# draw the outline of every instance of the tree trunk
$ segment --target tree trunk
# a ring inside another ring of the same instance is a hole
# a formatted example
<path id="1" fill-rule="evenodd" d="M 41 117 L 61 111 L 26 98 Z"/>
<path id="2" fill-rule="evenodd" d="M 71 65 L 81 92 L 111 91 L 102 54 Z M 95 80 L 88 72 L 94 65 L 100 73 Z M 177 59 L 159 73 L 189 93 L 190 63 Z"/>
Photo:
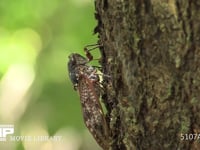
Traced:
<path id="1" fill-rule="evenodd" d="M 117 0 L 96 0 L 95 4 L 96 10 L 96 18 L 99 22 L 94 31 L 99 33 L 99 40 L 103 47 L 101 48 L 102 58 L 101 62 L 103 72 L 105 76 L 103 84 L 105 88 L 105 92 L 103 99 L 107 109 L 107 117 L 110 133 L 110 149 L 117 150 L 136 150 L 181 149 L 196 149 L 200 146 L 199 142 L 200 138 L 200 100 L 200 21 L 200 0 L 190 0 L 186 1 L 176 0 L 127 0 L 123 1 Z"/>

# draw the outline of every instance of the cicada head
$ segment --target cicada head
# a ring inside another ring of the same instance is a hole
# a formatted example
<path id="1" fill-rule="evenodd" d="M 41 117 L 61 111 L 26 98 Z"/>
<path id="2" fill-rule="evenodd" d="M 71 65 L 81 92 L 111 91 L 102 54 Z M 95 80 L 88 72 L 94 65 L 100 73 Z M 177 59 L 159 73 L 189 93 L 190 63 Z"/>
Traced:
<path id="1" fill-rule="evenodd" d="M 68 67 L 68 71 L 70 79 L 73 84 L 75 89 L 76 89 L 76 87 L 78 83 L 79 75 L 80 67 L 85 65 L 88 61 L 87 59 L 79 54 L 75 53 L 73 53 L 69 55 Z"/>

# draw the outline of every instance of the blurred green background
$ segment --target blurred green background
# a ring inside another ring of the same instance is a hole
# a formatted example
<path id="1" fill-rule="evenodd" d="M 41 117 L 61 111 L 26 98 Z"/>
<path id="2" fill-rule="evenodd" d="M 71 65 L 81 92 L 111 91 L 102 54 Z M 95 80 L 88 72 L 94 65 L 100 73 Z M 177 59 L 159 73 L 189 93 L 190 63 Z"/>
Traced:
<path id="1" fill-rule="evenodd" d="M 93 30 L 97 24 L 94 15 L 94 1 L 90 0 L 18 0 L 1 0 L 0 3 L 0 124 L 12 124 L 16 127 L 14 135 L 23 136 L 36 136 L 40 135 L 55 136 L 55 135 L 62 136 L 62 142 L 31 142 L 21 141 L 11 142 L 0 142 L 0 150 L 80 150 L 95 149 L 99 148 L 95 143 L 91 136 L 86 129 L 83 122 L 78 94 L 74 90 L 68 76 L 67 67 L 68 55 L 73 52 L 84 54 L 83 49 L 84 45 L 97 43 L 97 35 L 93 35 Z"/>

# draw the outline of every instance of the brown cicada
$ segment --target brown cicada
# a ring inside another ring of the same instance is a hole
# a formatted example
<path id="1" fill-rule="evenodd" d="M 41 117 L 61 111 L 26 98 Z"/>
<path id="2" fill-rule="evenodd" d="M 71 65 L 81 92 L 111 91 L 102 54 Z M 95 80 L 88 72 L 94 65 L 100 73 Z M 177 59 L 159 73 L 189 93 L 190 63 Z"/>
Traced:
<path id="1" fill-rule="evenodd" d="M 84 122 L 86 126 L 97 142 L 103 149 L 108 149 L 109 145 L 109 140 L 108 127 L 105 116 L 100 101 L 101 90 L 99 78 L 99 74 L 97 74 L 98 69 L 97 71 L 96 67 L 95 67 L 88 65 L 88 63 L 92 58 L 91 54 L 87 51 L 87 56 L 91 56 L 87 59 L 79 54 L 75 53 L 73 53 L 69 56 L 69 60 L 68 65 L 69 76 L 74 86 L 74 89 L 78 91 L 80 98 L 81 103 Z"/>

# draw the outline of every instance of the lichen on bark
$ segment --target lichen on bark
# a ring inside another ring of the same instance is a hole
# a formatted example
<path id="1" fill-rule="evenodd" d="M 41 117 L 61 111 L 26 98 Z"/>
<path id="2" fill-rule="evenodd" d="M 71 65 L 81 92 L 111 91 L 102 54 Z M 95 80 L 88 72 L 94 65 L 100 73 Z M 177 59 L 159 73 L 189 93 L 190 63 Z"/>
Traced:
<path id="1" fill-rule="evenodd" d="M 180 134 L 193 133 L 199 133 L 200 129 L 200 116 L 198 112 L 200 109 L 200 87 L 200 35 L 200 9 L 198 9 L 200 5 L 200 1 L 187 1 L 171 0 L 167 1 L 157 0 L 148 1 L 132 0 L 123 1 L 107 0 L 96 0 L 95 5 L 98 24 L 95 30 L 99 35 L 99 40 L 103 47 L 101 50 L 103 73 L 110 76 L 110 79 L 105 79 L 104 85 L 106 93 L 103 97 L 105 103 L 108 110 L 107 120 L 108 120 L 111 132 L 111 149 L 186 149 L 195 148 L 199 146 L 197 141 L 193 140 L 187 141 L 181 141 Z"/>

